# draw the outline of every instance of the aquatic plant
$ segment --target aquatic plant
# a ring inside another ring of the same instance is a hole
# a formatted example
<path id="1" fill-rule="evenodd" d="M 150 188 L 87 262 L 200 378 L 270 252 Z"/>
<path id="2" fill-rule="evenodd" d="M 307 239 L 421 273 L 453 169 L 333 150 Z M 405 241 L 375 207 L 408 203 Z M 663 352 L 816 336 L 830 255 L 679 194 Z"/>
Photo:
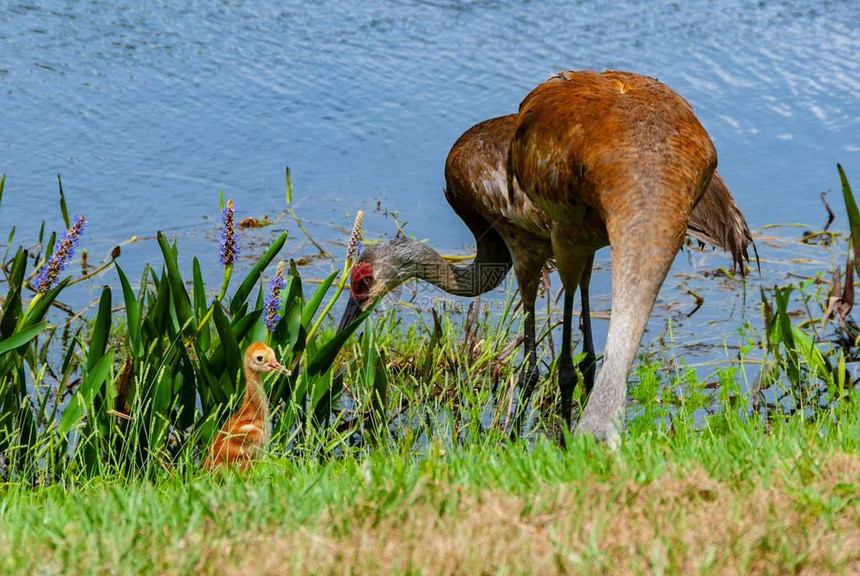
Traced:
<path id="1" fill-rule="evenodd" d="M 327 317 L 346 282 L 360 242 L 361 213 L 356 215 L 342 271 L 335 270 L 306 295 L 296 262 L 279 263 L 271 280 L 262 281 L 287 241 L 286 231 L 274 237 L 265 252 L 230 286 L 214 297 L 206 286 L 198 259 L 192 257 L 188 281 L 182 274 L 179 243 L 159 232 L 160 262 L 137 272 L 134 287 L 121 266 L 116 266 L 122 303 L 108 286 L 102 288 L 95 313 L 85 322 L 47 322 L 47 314 L 60 292 L 81 278 L 58 278 L 55 286 L 26 302 L 27 277 L 36 277 L 32 262 L 43 262 L 21 247 L 2 259 L 8 285 L 0 318 L 0 457 L 0 473 L 15 481 L 48 483 L 116 473 L 125 477 L 198 470 L 201 455 L 243 394 L 242 351 L 252 341 L 266 341 L 290 373 L 273 374 L 264 383 L 273 412 L 271 451 L 293 457 L 341 455 L 375 446 L 420 451 L 428 446 L 489 445 L 504 441 L 512 414 L 518 364 L 516 299 L 511 289 L 499 315 L 469 314 L 464 327 L 450 310 L 435 315 L 426 329 L 420 319 L 405 328 L 397 308 L 388 309 L 370 324 L 367 310 L 345 329 L 334 333 Z M 856 402 L 857 388 L 845 367 L 851 356 L 823 343 L 816 314 L 803 322 L 789 307 L 788 295 L 800 295 L 810 312 L 821 299 L 812 281 L 764 293 L 771 311 L 763 339 L 752 333 L 731 367 L 718 373 L 719 387 L 653 361 L 642 361 L 630 390 L 636 412 L 629 426 L 632 435 L 654 430 L 727 429 L 740 418 L 775 417 L 790 411 L 834 417 Z M 551 346 L 543 346 L 541 360 L 547 364 L 548 377 L 537 385 L 531 431 L 556 435 L 558 420 L 553 411 L 556 362 Z M 764 380 L 750 391 L 741 385 L 744 359 L 766 348 Z M 539 331 L 539 340 L 551 341 L 555 324 L 549 315 Z M 45 241 L 46 261 L 62 247 Z M 364 334 L 343 349 L 351 334 L 362 325 Z M 786 389 L 782 405 L 771 392 Z M 759 395 L 767 400 L 751 411 Z"/>
<path id="2" fill-rule="evenodd" d="M 57 247 L 56 251 L 51 255 L 47 262 L 40 270 L 34 282 L 36 291 L 41 294 L 45 293 L 56 285 L 60 272 L 64 270 L 74 253 L 75 247 L 79 245 L 80 237 L 83 233 L 88 223 L 85 217 L 83 215 L 76 216 L 74 225 L 67 231 Z"/>
<path id="3" fill-rule="evenodd" d="M 264 321 L 268 330 L 273 332 L 281 318 L 280 313 L 281 300 L 280 299 L 281 292 L 285 286 L 285 282 L 283 276 L 284 264 L 282 260 L 278 265 L 275 274 L 270 283 L 270 292 L 266 299 L 264 306 Z"/>
<path id="4" fill-rule="evenodd" d="M 220 258 L 221 264 L 227 267 L 233 266 L 237 256 L 240 252 L 239 237 L 235 224 L 235 208 L 233 199 L 229 199 L 226 206 L 222 211 L 222 223 L 220 243 Z"/>
<path id="5" fill-rule="evenodd" d="M 309 338 L 315 334 L 319 327 L 322 321 L 328 314 L 345 287 L 354 263 L 354 259 L 360 243 L 361 235 L 361 228 L 363 220 L 363 211 L 359 210 L 356 215 L 348 244 L 342 273 L 336 287 L 335 294 L 318 319 L 311 328 L 309 334 Z"/>
<path id="6" fill-rule="evenodd" d="M 350 237 L 347 248 L 346 261 L 344 266 L 344 270 L 349 270 L 353 263 L 355 256 L 361 251 L 361 228 L 363 221 L 363 211 L 359 210 L 356 215 L 353 228 Z"/>
<path id="7" fill-rule="evenodd" d="M 0 263 L 8 271 L 9 287 L 0 316 L 0 456 L 5 460 L 4 470 L 17 479 L 54 478 L 67 473 L 101 474 L 108 470 L 151 471 L 168 462 L 197 461 L 201 446 L 207 446 L 245 385 L 241 377 L 242 350 L 250 341 L 267 340 L 293 372 L 280 374 L 268 384 L 281 438 L 310 434 L 338 399 L 341 388 L 333 385 L 332 362 L 351 331 L 332 336 L 322 329 L 310 337 L 337 271 L 306 301 L 297 267 L 291 260 L 288 278 L 283 262 L 276 269 L 268 299 L 263 299 L 262 274 L 284 246 L 288 234 L 282 231 L 228 295 L 238 244 L 235 228 L 235 205 L 231 199 L 222 210 L 221 254 L 226 270 L 220 293 L 210 302 L 197 257 L 192 260 L 193 281 L 186 284 L 179 267 L 179 246 L 160 231 L 156 236 L 162 259 L 159 269 L 147 265 L 139 275 L 139 286 L 134 288 L 122 267 L 116 266 L 123 302 L 124 322 L 116 325 L 112 289 L 103 287 L 94 317 L 84 326 L 65 325 L 62 343 L 57 330 L 44 319 L 61 290 L 83 278 L 58 278 L 87 222 L 79 217 L 53 251 L 49 240 L 47 261 L 34 286 L 40 288 L 25 311 L 22 299 L 30 256 L 22 247 L 10 261 Z M 48 365 L 48 349 L 62 351 L 62 366 Z M 114 250 L 108 263 L 113 263 L 120 251 Z"/>

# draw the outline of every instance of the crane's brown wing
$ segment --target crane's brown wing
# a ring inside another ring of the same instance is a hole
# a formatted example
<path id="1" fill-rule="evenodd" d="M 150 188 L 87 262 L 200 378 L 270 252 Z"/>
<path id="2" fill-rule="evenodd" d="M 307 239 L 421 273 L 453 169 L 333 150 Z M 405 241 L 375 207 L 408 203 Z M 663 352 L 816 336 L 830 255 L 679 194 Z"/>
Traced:
<path id="1" fill-rule="evenodd" d="M 473 126 L 460 137 L 451 149 L 446 162 L 446 199 L 459 216 L 483 233 L 501 221 L 537 236 L 548 238 L 550 229 L 549 217 L 528 198 L 516 180 L 508 188 L 508 171 L 507 164 L 511 141 L 516 130 L 517 114 L 488 119 Z M 736 267 L 743 271 L 743 261 L 749 261 L 748 250 L 756 251 L 749 228 L 737 204 L 720 176 L 715 172 L 708 187 L 693 210 L 687 231 L 690 236 L 708 245 L 720 248 L 730 254 Z M 564 79 L 564 73 L 552 78 Z"/>
<path id="2" fill-rule="evenodd" d="M 494 227 L 501 221 L 522 230 L 543 237 L 548 237 L 550 228 L 548 217 L 529 200 L 518 185 L 509 192 L 507 178 L 507 162 L 511 141 L 516 127 L 517 115 L 508 115 L 487 120 L 472 127 L 459 138 L 450 151 L 446 163 L 446 200 L 463 220 L 476 218 L 471 212 L 477 211 L 488 226 Z"/>

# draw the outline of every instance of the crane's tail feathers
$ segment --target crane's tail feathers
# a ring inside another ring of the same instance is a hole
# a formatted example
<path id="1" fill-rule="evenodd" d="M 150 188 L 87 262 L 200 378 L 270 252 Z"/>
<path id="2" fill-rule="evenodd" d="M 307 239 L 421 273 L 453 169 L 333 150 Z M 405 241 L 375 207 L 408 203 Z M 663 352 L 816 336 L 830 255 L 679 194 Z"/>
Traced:
<path id="1" fill-rule="evenodd" d="M 731 255 L 734 268 L 744 275 L 745 271 L 744 262 L 750 262 L 749 249 L 753 250 L 757 267 L 760 273 L 760 263 L 756 245 L 753 240 L 751 232 L 741 211 L 721 177 L 715 172 L 708 187 L 693 210 L 688 225 L 687 234 L 701 242 L 722 249 Z"/>

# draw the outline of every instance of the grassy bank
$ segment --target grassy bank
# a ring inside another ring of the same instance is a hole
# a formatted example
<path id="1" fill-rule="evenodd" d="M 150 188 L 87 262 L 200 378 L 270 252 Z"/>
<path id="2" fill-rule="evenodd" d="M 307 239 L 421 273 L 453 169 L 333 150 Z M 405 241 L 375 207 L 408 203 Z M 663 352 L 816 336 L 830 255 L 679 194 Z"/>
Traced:
<path id="1" fill-rule="evenodd" d="M 685 573 L 860 573 L 860 391 L 855 368 L 860 330 L 850 315 L 854 300 L 853 257 L 843 274 L 838 268 L 761 290 L 762 327 L 744 322 L 707 377 L 686 364 L 667 321 L 666 333 L 646 343 L 628 382 L 629 407 L 623 444 L 617 453 L 582 438 L 567 438 L 568 450 L 559 448 L 557 316 L 550 308 L 538 316 L 540 382 L 531 401 L 524 438 L 512 443 L 509 428 L 518 397 L 522 319 L 513 289 L 491 311 L 473 300 L 466 310 L 450 311 L 447 300 L 424 315 L 400 313 L 408 299 L 335 332 L 330 313 L 344 287 L 358 241 L 358 220 L 343 268 L 318 281 L 303 279 L 296 261 L 277 261 L 288 234 L 279 232 L 251 267 L 234 273 L 237 211 L 230 200 L 222 207 L 221 288 L 205 284 L 199 259 L 181 258 L 178 243 L 159 233 L 156 240 L 162 261 L 128 277 L 119 265 L 119 247 L 95 268 L 74 277 L 62 274 L 87 225 L 84 217 L 69 219 L 61 191 L 65 231 L 12 250 L 13 231 L 0 264 L 6 288 L 0 321 L 0 574 L 395 573 L 460 574 L 491 573 Z M 245 477 L 202 472 L 199 461 L 244 389 L 240 366 L 242 351 L 255 340 L 269 343 L 292 372 L 266 380 L 274 433 L 264 460 Z M 111 274 L 120 288 L 105 285 L 90 320 L 57 299 L 76 284 Z M 852 225 L 849 253 L 860 254 L 860 215 L 843 174 L 845 201 Z M 813 237 L 841 243 L 841 235 L 824 230 Z M 586 400 L 577 389 L 574 410 Z"/>
<path id="2" fill-rule="evenodd" d="M 617 454 L 579 439 L 567 451 L 542 438 L 535 445 L 499 443 L 445 451 L 433 442 L 419 455 L 400 447 L 325 461 L 269 458 L 248 477 L 212 478 L 190 470 L 183 474 L 164 472 L 151 481 L 102 478 L 82 485 L 32 489 L 18 485 L 5 488 L 0 513 L 0 569 L 4 574 L 97 573 L 265 573 L 378 573 L 475 574 L 479 573 L 688 574 L 856 573 L 860 568 L 860 416 L 844 412 L 833 420 L 803 421 L 797 416 L 771 423 L 769 431 L 755 420 L 731 419 L 727 430 L 691 433 L 680 427 L 671 432 L 631 432 Z"/>

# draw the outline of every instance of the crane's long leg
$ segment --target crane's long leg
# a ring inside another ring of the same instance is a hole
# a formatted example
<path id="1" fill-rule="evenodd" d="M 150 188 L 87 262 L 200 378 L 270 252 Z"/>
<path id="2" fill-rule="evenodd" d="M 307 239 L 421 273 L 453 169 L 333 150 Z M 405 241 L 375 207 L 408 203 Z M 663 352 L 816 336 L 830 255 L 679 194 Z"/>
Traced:
<path id="1" fill-rule="evenodd" d="M 535 325 L 535 309 L 534 298 L 529 303 L 524 296 L 524 338 L 523 343 L 524 361 L 519 378 L 520 399 L 518 400 L 510 434 L 512 439 L 516 439 L 520 432 L 530 399 L 539 379 L 539 371 L 537 367 Z"/>
<path id="2" fill-rule="evenodd" d="M 561 409 L 566 426 L 570 427 L 570 415 L 572 408 L 572 397 L 576 382 L 576 373 L 573 368 L 571 346 L 573 294 L 566 290 L 565 295 L 563 317 L 563 337 L 562 348 L 558 363 L 559 369 L 559 386 L 561 397 Z M 585 353 L 584 359 L 579 363 L 578 368 L 583 377 L 583 384 L 586 397 L 593 388 L 596 364 L 596 358 L 593 341 L 591 327 L 589 297 L 589 285 L 594 259 L 593 253 L 587 260 L 584 267 L 579 285 L 581 300 L 581 313 L 579 327 L 583 337 L 583 349 Z"/>
<path id="3" fill-rule="evenodd" d="M 555 255 L 559 273 L 565 290 L 565 294 L 563 318 L 563 339 L 561 353 L 558 360 L 559 372 L 558 382 L 561 399 L 562 418 L 567 428 L 570 429 L 571 412 L 573 391 L 576 384 L 576 373 L 573 366 L 571 353 L 572 309 L 576 290 L 581 284 L 586 269 L 593 260 L 593 252 L 583 248 L 571 241 L 571 236 L 564 228 L 554 227 L 552 233 L 553 251 Z"/>
<path id="4" fill-rule="evenodd" d="M 574 295 L 572 291 L 565 288 L 562 334 L 562 346 L 558 361 L 558 384 L 561 400 L 561 412 L 565 425 L 569 430 L 572 405 L 572 395 L 577 381 L 576 374 L 572 361 L 571 341 L 572 323 L 572 314 Z"/>
<path id="5" fill-rule="evenodd" d="M 583 340 L 583 349 L 585 353 L 585 357 L 579 364 L 579 370 L 583 377 L 583 384 L 586 398 L 590 394 L 594 384 L 596 365 L 596 357 L 592 334 L 589 298 L 589 287 L 594 260 L 594 254 L 592 254 L 586 264 L 579 287 L 581 300 L 581 311 L 579 327 Z"/>
<path id="6" fill-rule="evenodd" d="M 511 439 L 515 439 L 520 433 L 530 399 L 539 380 L 540 374 L 538 367 L 536 348 L 536 333 L 535 306 L 543 262 L 539 260 L 515 263 L 514 270 L 522 299 L 524 315 L 523 328 L 523 364 L 519 377 L 519 396 L 510 433 Z"/>

